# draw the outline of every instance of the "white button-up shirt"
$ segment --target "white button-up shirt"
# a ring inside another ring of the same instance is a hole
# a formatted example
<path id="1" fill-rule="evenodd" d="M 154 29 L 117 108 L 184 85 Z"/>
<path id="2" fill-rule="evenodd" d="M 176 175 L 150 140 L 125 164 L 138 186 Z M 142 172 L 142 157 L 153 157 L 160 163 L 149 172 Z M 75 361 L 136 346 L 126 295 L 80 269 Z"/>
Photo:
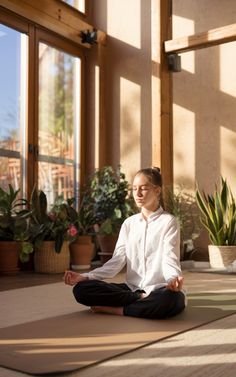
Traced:
<path id="1" fill-rule="evenodd" d="M 88 273 L 82 274 L 90 279 L 97 279 L 101 280 L 114 277 L 118 273 L 126 266 L 126 283 L 132 291 L 139 289 L 143 290 L 148 294 L 152 291 L 166 285 L 174 278 L 181 275 L 181 271 L 179 259 L 180 253 L 180 243 L 179 228 L 175 217 L 164 211 L 161 207 L 145 220 L 141 213 L 132 216 L 125 220 L 121 228 L 118 240 L 112 258 L 102 266 Z"/>

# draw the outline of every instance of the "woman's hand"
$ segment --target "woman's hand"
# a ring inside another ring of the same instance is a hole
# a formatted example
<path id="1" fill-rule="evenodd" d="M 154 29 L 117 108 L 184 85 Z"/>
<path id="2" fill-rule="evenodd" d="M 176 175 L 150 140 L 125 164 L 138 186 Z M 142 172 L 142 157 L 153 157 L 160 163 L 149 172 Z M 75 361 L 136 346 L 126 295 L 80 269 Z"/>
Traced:
<path id="1" fill-rule="evenodd" d="M 81 281 L 86 280 L 88 280 L 88 278 L 77 273 L 73 271 L 67 270 L 64 275 L 63 279 L 66 285 L 67 284 L 72 286 L 74 285 Z"/>
<path id="2" fill-rule="evenodd" d="M 179 276 L 175 278 L 170 282 L 169 283 L 166 287 L 168 289 L 169 289 L 173 291 L 180 291 L 182 290 L 184 278 L 181 276 Z"/>

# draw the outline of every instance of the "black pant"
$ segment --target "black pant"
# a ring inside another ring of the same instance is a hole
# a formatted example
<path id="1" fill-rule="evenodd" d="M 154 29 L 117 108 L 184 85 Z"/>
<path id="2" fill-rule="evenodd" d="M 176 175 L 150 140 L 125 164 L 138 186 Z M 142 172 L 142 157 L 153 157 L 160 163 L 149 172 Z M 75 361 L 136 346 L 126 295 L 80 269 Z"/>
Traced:
<path id="1" fill-rule="evenodd" d="M 74 285 L 73 292 L 77 302 L 87 306 L 100 306 L 123 307 L 123 311 L 124 315 L 145 318 L 152 318 L 161 319 L 174 316 L 180 313 L 185 307 L 185 298 L 183 292 L 174 292 L 168 289 L 163 288 L 153 291 L 145 298 L 141 300 L 141 289 L 134 292 L 125 284 L 109 283 L 98 280 L 86 280 Z"/>

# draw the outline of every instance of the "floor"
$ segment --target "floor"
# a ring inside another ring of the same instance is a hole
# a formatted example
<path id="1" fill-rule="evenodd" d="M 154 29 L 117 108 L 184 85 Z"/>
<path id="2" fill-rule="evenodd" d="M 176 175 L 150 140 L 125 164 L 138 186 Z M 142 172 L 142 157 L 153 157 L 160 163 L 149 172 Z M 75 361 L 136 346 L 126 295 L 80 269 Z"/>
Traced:
<path id="1" fill-rule="evenodd" d="M 6 276 L 0 275 L 0 292 L 9 290 L 13 289 L 24 288 L 28 287 L 35 286 L 52 283 L 61 282 L 63 277 L 63 274 L 37 274 L 31 271 L 22 271 L 15 275 Z"/>
<path id="2" fill-rule="evenodd" d="M 186 377 L 184 376 L 234 377 L 236 373 L 236 314 L 201 327 L 142 348 L 124 355 L 77 372 L 67 373 L 66 376 L 79 377 L 121 377 L 142 375 L 146 377 Z M 0 300 L 1 304 L 0 315 L 0 327 L 4 327 L 61 314 L 70 313 L 77 310 L 76 305 L 71 296 L 71 287 L 62 284 L 62 275 L 41 275 L 30 272 L 22 272 L 16 276 L 0 277 Z M 218 273 L 208 273 L 184 271 L 185 285 L 189 292 L 236 292 L 236 274 L 225 275 Z M 22 377 L 27 375 L 0 367 L 0 376 L 9 377 Z M 121 273 L 116 281 L 122 281 L 124 277 Z M 61 294 L 62 290 L 65 294 L 61 300 Z"/>

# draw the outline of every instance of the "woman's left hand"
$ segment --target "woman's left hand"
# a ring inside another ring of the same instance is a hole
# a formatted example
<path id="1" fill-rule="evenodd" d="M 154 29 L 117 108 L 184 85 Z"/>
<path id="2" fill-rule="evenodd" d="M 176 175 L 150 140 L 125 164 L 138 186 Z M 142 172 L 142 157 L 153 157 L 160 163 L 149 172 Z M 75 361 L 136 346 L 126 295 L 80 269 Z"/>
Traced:
<path id="1" fill-rule="evenodd" d="M 175 278 L 170 282 L 168 284 L 166 287 L 166 288 L 177 292 L 177 291 L 181 291 L 182 290 L 184 278 L 181 276 L 179 276 Z"/>

